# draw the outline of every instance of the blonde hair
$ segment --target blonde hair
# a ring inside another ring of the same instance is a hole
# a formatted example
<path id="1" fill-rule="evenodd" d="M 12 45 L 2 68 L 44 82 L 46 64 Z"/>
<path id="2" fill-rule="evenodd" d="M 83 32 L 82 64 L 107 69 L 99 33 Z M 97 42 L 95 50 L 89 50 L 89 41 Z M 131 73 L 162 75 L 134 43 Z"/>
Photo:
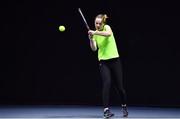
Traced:
<path id="1" fill-rule="evenodd" d="M 106 24 L 106 22 L 107 20 L 105 19 L 110 18 L 105 14 L 100 14 L 95 17 L 97 18 L 101 18 L 102 19 L 102 23 L 105 24 Z"/>

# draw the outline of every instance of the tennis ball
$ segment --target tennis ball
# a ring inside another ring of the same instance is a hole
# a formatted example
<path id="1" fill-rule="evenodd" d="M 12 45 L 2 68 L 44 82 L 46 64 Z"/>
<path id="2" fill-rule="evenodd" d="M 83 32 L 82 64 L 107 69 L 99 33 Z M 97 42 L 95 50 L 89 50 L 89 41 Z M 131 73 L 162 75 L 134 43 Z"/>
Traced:
<path id="1" fill-rule="evenodd" d="M 64 32 L 65 30 L 65 26 L 61 25 L 59 27 L 59 31 Z"/>

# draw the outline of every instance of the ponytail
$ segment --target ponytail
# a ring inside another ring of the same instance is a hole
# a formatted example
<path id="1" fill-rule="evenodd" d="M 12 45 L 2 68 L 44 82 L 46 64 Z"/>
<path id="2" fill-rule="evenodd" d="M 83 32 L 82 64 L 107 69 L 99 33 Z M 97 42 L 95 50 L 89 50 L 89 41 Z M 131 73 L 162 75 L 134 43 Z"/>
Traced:
<path id="1" fill-rule="evenodd" d="M 106 24 L 106 20 L 108 17 L 105 13 L 102 18 L 104 24 L 105 22 Z"/>

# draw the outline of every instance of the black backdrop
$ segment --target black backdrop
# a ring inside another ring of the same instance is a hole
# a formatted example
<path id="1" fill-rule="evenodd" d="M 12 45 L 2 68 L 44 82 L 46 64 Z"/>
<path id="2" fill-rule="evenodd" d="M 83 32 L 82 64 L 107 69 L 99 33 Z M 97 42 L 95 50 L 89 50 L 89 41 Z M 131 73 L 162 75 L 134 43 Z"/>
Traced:
<path id="1" fill-rule="evenodd" d="M 100 13 L 106 13 L 109 17 L 108 24 L 112 26 L 123 65 L 124 75 L 124 82 L 127 92 L 129 105 L 137 105 L 180 106 L 179 83 L 180 61 L 179 34 L 180 18 L 177 5 L 163 2 L 156 2 L 152 3 L 146 2 L 99 1 L 28 1 L 7 1 L 2 4 L 1 17 L 1 50 L 0 104 L 74 104 L 97 105 L 101 105 L 101 81 L 99 75 L 97 57 L 97 53 L 91 51 L 87 35 L 87 31 L 78 12 L 78 7 L 81 7 L 88 22 L 91 28 L 94 29 L 94 17 Z M 113 88 L 111 102 L 115 105 L 119 104 L 116 92 Z M 63 24 L 66 28 L 66 32 L 58 32 L 58 26 Z"/>

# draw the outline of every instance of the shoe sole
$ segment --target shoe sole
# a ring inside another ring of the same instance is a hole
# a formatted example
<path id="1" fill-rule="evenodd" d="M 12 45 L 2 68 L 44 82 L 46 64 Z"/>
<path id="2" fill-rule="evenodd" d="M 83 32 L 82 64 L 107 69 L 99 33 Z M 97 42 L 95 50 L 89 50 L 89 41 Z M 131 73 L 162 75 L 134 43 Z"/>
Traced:
<path id="1" fill-rule="evenodd" d="M 114 116 L 114 114 L 111 115 L 106 117 L 105 115 L 104 118 L 105 119 L 106 119 L 110 118 Z"/>

